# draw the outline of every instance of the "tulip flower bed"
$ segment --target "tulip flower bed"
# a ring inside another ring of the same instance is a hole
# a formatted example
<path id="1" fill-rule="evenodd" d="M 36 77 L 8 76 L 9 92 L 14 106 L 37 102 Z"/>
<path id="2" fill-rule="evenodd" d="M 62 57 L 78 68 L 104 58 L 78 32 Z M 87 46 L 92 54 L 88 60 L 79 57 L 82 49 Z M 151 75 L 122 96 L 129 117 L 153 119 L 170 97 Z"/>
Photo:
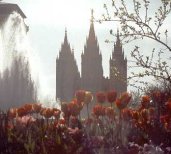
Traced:
<path id="1" fill-rule="evenodd" d="M 56 153 L 65 154 L 91 154 L 102 153 L 106 154 L 110 153 L 117 154 L 142 154 L 147 153 L 162 154 L 171 152 L 171 97 L 170 93 L 157 91 L 152 92 L 148 95 L 142 97 L 138 108 L 130 108 L 129 106 L 132 96 L 126 92 L 117 97 L 117 93 L 114 91 L 110 91 L 106 93 L 102 92 L 97 92 L 93 100 L 97 100 L 90 113 L 89 106 L 93 99 L 91 92 L 80 90 L 76 92 L 75 97 L 71 102 L 67 103 L 61 102 L 61 110 L 54 108 L 47 108 L 38 103 L 30 104 L 25 104 L 24 106 L 17 108 L 12 108 L 6 113 L 1 112 L 0 117 L 0 153 L 5 154 L 58 154 Z M 81 112 L 84 107 L 88 118 L 85 119 L 81 118 Z"/>

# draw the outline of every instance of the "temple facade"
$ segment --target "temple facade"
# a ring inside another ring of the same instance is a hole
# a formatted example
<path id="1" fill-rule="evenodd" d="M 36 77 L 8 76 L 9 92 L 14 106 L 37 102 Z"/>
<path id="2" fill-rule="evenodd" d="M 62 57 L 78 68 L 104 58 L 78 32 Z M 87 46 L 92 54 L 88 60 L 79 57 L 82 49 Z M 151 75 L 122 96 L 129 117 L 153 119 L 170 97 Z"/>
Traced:
<path id="1" fill-rule="evenodd" d="M 119 93 L 127 91 L 127 60 L 124 55 L 124 50 L 123 52 L 122 44 L 119 37 L 119 31 L 117 31 L 117 36 L 113 51 L 109 61 L 109 71 L 110 73 L 108 78 L 105 78 L 103 74 L 102 60 L 102 56 L 100 52 L 97 38 L 95 34 L 94 24 L 92 20 L 91 21 L 88 38 L 87 38 L 83 53 L 81 55 L 81 74 L 80 76 L 74 55 L 74 51 L 70 47 L 67 37 L 67 32 L 65 31 L 64 41 L 61 46 L 61 51 L 60 49 L 59 55 L 56 60 L 56 99 L 60 99 L 62 101 L 70 101 L 74 96 L 76 90 L 82 89 L 90 91 L 94 93 L 98 91 L 106 91 L 114 89 Z"/>

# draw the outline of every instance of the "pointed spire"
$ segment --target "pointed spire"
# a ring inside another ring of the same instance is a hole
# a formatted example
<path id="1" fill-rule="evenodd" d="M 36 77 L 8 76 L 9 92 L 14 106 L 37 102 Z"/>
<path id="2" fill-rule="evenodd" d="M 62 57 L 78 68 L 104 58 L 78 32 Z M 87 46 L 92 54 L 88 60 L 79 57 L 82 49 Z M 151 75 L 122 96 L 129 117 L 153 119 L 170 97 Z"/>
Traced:
<path id="1" fill-rule="evenodd" d="M 120 45 L 120 40 L 119 33 L 119 29 L 117 27 L 117 39 L 116 44 Z"/>
<path id="2" fill-rule="evenodd" d="M 67 43 L 68 43 L 67 36 L 67 28 L 65 28 L 65 35 L 64 40 L 64 44 Z"/>
<path id="3" fill-rule="evenodd" d="M 117 39 L 119 39 L 119 29 L 117 27 Z"/>
<path id="4" fill-rule="evenodd" d="M 89 39 L 93 40 L 94 39 L 95 41 L 96 38 L 95 37 L 94 24 L 94 14 L 93 16 L 94 12 L 92 8 L 91 10 L 91 17 L 90 21 L 91 23 L 89 33 Z"/>
<path id="5" fill-rule="evenodd" d="M 90 18 L 91 24 L 93 24 L 94 20 L 94 11 L 95 10 L 91 9 L 91 20 Z"/>

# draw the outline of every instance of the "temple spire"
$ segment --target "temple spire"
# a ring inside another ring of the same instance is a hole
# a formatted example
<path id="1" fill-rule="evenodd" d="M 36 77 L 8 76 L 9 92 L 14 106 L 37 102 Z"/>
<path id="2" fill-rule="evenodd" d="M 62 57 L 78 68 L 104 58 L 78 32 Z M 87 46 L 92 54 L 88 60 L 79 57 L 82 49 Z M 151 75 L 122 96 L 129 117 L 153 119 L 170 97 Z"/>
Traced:
<path id="1" fill-rule="evenodd" d="M 93 24 L 94 20 L 94 11 L 95 10 L 91 9 L 91 20 L 90 18 L 91 24 Z"/>
<path id="2" fill-rule="evenodd" d="M 90 24 L 89 37 L 88 39 L 91 40 L 96 40 L 94 26 L 94 11 L 95 10 L 91 9 L 91 15 Z"/>
<path id="3" fill-rule="evenodd" d="M 117 35 L 116 46 L 120 46 L 121 45 L 119 33 L 119 29 L 117 27 Z"/>
<path id="4" fill-rule="evenodd" d="M 117 39 L 119 39 L 119 29 L 117 27 Z"/>
<path id="5" fill-rule="evenodd" d="M 65 35 L 64 40 L 64 44 L 67 43 L 68 43 L 67 34 L 67 28 L 65 28 Z"/>

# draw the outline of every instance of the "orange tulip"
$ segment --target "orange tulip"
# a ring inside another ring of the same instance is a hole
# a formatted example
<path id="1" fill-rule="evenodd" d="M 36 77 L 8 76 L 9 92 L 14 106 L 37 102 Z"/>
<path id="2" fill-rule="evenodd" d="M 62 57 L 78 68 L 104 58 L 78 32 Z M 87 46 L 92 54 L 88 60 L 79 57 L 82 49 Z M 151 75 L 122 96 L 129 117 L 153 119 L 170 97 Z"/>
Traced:
<path id="1" fill-rule="evenodd" d="M 27 112 L 24 107 L 21 107 L 17 109 L 17 113 L 19 117 L 20 115 L 20 117 L 25 115 L 26 113 L 27 115 Z"/>
<path id="2" fill-rule="evenodd" d="M 28 113 L 32 112 L 32 108 L 33 110 L 32 105 L 33 104 L 26 104 L 22 107 L 24 107 L 26 112 Z"/>
<path id="3" fill-rule="evenodd" d="M 136 120 L 140 119 L 139 118 L 139 112 L 135 111 L 132 111 L 132 118 Z"/>
<path id="4" fill-rule="evenodd" d="M 125 108 L 130 101 L 132 96 L 128 93 L 126 92 L 124 93 L 122 93 L 120 97 L 121 98 L 119 98 L 115 101 L 116 105 L 118 108 L 119 109 L 121 110 Z"/>
<path id="5" fill-rule="evenodd" d="M 33 111 L 37 113 L 40 112 L 42 105 L 39 103 L 35 103 L 31 106 L 33 107 Z"/>
<path id="6" fill-rule="evenodd" d="M 53 109 L 47 108 L 43 108 L 41 112 L 44 117 L 47 118 L 51 118 L 53 115 Z"/>

